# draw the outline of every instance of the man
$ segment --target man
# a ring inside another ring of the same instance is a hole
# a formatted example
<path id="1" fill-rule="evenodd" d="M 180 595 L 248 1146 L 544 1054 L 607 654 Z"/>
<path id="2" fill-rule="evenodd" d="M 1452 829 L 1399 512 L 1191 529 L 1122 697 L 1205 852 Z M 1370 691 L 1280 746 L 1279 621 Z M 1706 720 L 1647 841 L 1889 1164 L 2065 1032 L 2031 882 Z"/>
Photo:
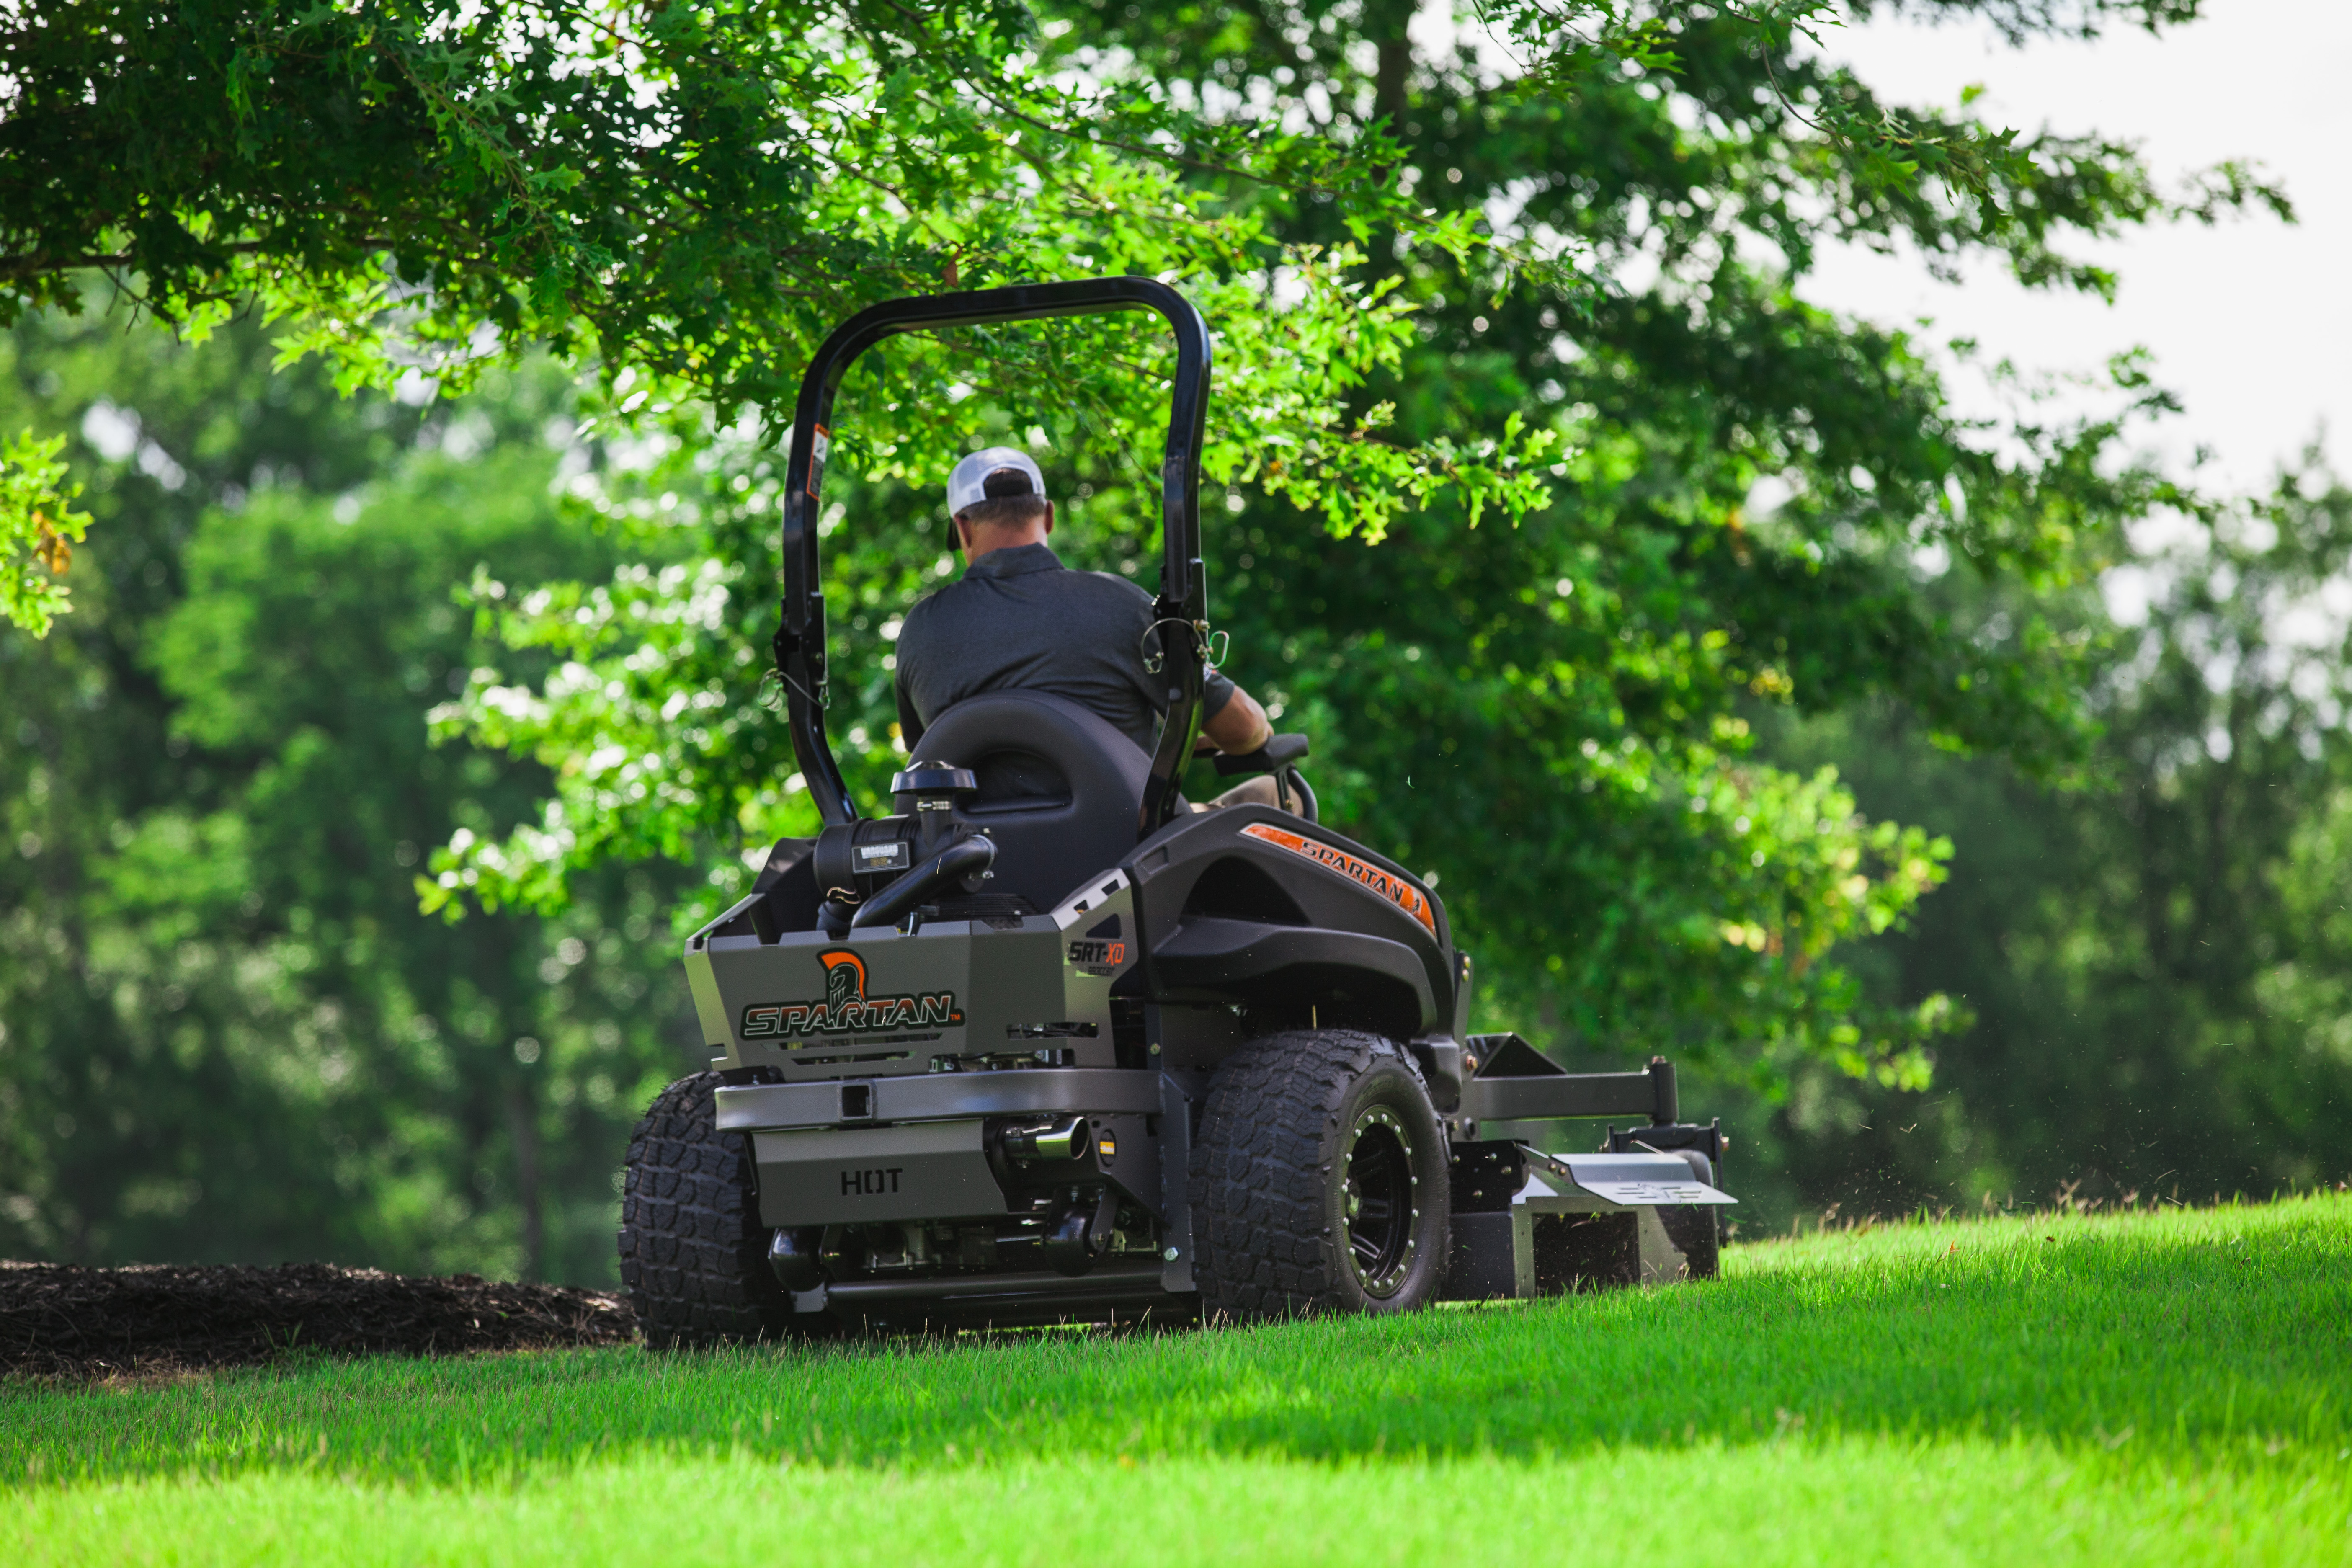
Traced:
<path id="1" fill-rule="evenodd" d="M 919 602 L 906 615 L 897 644 L 896 694 L 902 736 L 910 756 L 928 725 L 953 703 L 983 691 L 1032 689 L 1066 698 L 1097 713 L 1150 752 L 1156 714 L 1165 711 L 1165 688 L 1144 669 L 1144 647 L 1155 602 L 1143 589 L 1114 574 L 1068 571 L 1047 545 L 1055 517 L 1037 465 L 1018 448 L 994 447 L 967 456 L 952 469 L 947 488 L 950 512 L 967 569 L 961 579 Z M 1265 745 L 1272 731 L 1261 704 L 1220 673 L 1206 679 L 1202 735 L 1221 752 L 1244 754 Z M 1272 780 L 1253 780 L 1218 798 L 1220 806 L 1258 797 L 1274 804 Z"/>

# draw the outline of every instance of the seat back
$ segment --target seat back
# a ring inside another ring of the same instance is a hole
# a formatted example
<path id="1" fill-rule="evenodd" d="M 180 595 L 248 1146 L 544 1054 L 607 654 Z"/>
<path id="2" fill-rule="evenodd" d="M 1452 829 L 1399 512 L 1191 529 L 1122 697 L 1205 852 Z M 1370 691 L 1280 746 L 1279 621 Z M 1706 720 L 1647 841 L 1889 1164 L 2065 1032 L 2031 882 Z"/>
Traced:
<path id="1" fill-rule="evenodd" d="M 958 818 L 987 832 L 999 847 L 990 893 L 1022 896 L 1038 911 L 1053 910 L 1087 877 L 1120 863 L 1134 849 L 1150 759 L 1135 742 L 1103 718 L 1072 700 L 1037 691 L 1006 690 L 979 694 L 950 707 L 925 732 L 913 752 L 922 760 L 968 768 L 978 777 L 980 790 L 959 809 Z"/>

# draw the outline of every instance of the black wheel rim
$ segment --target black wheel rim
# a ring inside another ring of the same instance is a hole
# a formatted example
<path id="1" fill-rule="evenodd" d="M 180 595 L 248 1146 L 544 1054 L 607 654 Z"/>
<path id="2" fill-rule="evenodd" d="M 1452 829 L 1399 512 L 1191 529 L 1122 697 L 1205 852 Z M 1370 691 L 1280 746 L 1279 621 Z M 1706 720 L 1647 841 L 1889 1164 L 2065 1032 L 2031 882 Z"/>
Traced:
<path id="1" fill-rule="evenodd" d="M 1347 1145 L 1341 1196 L 1342 1227 L 1349 1265 L 1366 1296 L 1384 1300 L 1402 1289 L 1417 1249 L 1418 1179 L 1413 1171 L 1415 1151 L 1410 1131 L 1401 1119 L 1388 1107 L 1376 1106 L 1361 1110 L 1351 1128 Z"/>

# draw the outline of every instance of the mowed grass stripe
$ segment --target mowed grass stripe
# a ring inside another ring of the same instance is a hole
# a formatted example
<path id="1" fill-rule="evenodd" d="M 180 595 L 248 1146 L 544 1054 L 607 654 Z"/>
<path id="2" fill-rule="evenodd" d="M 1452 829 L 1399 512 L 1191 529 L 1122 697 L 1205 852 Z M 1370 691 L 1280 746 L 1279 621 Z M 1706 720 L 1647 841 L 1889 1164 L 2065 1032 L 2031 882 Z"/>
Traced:
<path id="1" fill-rule="evenodd" d="M 374 1480 L 445 1480 L 653 1450 L 899 1465 L 1066 1455 L 1338 1457 L 1573 1452 L 1601 1446 L 1764 1442 L 1790 1432 L 2003 1439 L 2012 1432 L 2061 1443 L 2200 1454 L 2242 1440 L 2308 1450 L 2345 1448 L 2352 1394 L 2352 1201 L 2328 1195 L 2262 1207 L 1908 1226 L 1734 1249 L 1722 1282 L 1508 1307 L 1161 1335 L 1068 1333 L 660 1357 L 626 1350 L 446 1361 L 365 1360 L 218 1376 L 175 1386 L 94 1391 L 16 1384 L 0 1396 L 0 1482 L 308 1467 Z"/>
<path id="2" fill-rule="evenodd" d="M 1387 1563 L 1530 1552 L 1573 1560 L 1666 1541 L 1675 1555 L 1756 1563 L 2352 1563 L 2352 1200 L 2325 1195 L 2253 1208 L 1904 1226 L 1736 1248 L 1720 1283 L 1499 1308 L 1167 1335 L 1059 1332 L 667 1357 L 622 1350 L 437 1362 L 323 1362 L 153 1387 L 78 1389 L 16 1384 L 0 1392 L 0 1543 L 24 1562 L 629 1563 L 821 1552 L 832 1563 L 1059 1562 L 1076 1552 L 1124 1563 Z"/>
<path id="3" fill-rule="evenodd" d="M 1063 1567 L 1067 1563 L 1342 1565 L 1672 1561 L 1767 1568 L 1938 1568 L 1965 1563 L 2339 1565 L 2347 1551 L 2343 1500 L 2291 1474 L 2229 1468 L 2195 1476 L 2070 1458 L 2047 1442 L 1859 1438 L 1610 1449 L 1552 1461 L 1163 1458 L 1125 1465 L 1091 1457 L 960 1466 L 820 1467 L 756 1458 L 652 1456 L 560 1467 L 494 1489 L 357 1484 L 325 1474 L 286 1470 L 33 1489 L 0 1516 L 0 1547 L 14 1563 L 306 1564 L 390 1568 L 815 1562 L 832 1568 Z"/>

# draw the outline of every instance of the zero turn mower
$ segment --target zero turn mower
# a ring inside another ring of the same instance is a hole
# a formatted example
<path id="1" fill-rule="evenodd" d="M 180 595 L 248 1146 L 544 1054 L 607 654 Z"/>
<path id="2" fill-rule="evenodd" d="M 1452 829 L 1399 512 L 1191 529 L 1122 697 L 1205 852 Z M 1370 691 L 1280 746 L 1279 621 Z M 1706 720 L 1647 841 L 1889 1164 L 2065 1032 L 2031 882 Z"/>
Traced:
<path id="1" fill-rule="evenodd" d="M 773 644 L 796 758 L 824 823 L 816 837 L 777 843 L 749 895 L 688 940 L 684 963 L 712 1064 L 659 1096 L 629 1145 L 620 1246 L 623 1275 L 646 1339 L 656 1346 L 873 1328 L 1408 1310 L 1439 1300 L 1528 1297 L 1594 1285 L 1712 1277 L 1717 1255 L 1721 1131 L 1680 1121 L 1673 1067 L 1570 1075 L 1513 1035 L 1468 1032 L 1471 969 L 1434 892 L 1399 864 L 1318 823 L 1298 734 L 1217 763 L 1220 773 L 1274 773 L 1296 807 L 1189 808 L 1179 788 L 1198 732 L 1209 623 L 1196 493 L 1212 349 L 1203 320 L 1175 289 L 1145 278 L 1114 278 L 900 300 L 862 312 L 824 343 L 800 391 L 787 476 L 782 623 Z M 834 393 L 858 354 L 893 333 L 1127 310 L 1156 310 L 1175 332 L 1177 354 L 1162 481 L 1164 557 L 1155 620 L 1167 714 L 1150 755 L 1093 711 L 1042 692 L 992 690 L 942 712 L 895 781 L 889 815 L 860 815 L 822 724 L 827 678 L 817 522 Z M 1597 1153 L 1545 1154 L 1523 1141 L 1534 1121 L 1620 1118 Z"/>

